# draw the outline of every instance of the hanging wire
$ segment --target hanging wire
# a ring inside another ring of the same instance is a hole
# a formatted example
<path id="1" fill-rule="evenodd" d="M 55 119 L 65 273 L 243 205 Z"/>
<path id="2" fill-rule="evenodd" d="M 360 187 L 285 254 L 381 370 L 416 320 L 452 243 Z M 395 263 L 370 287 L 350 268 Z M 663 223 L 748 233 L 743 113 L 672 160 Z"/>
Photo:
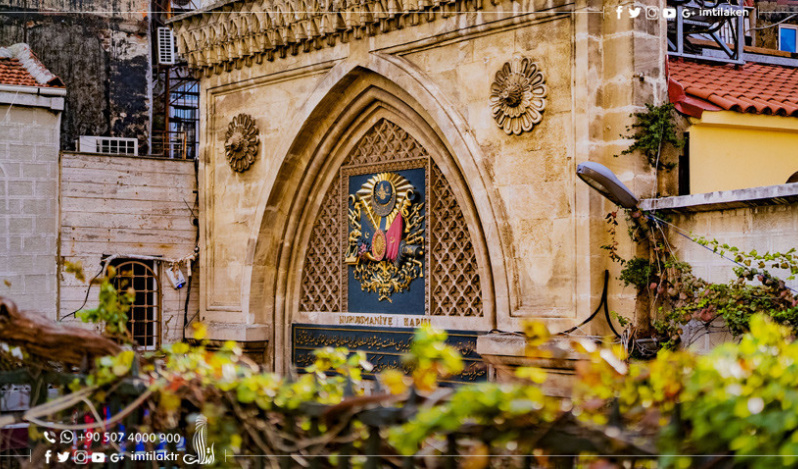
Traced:
<path id="1" fill-rule="evenodd" d="M 609 270 L 604 270 L 604 284 L 601 299 L 599 304 L 595 311 L 587 318 L 579 324 L 563 331 L 553 334 L 555 336 L 562 336 L 567 335 L 584 326 L 594 319 L 602 308 L 603 308 L 608 325 L 616 338 L 622 338 L 621 334 L 618 333 L 613 324 L 611 318 L 608 308 L 608 296 Z M 523 336 L 524 334 L 520 332 L 510 332 L 497 329 L 493 329 L 488 333 L 496 333 L 509 334 Z"/>
<path id="2" fill-rule="evenodd" d="M 606 319 L 609 326 L 614 335 L 618 338 L 623 337 L 617 331 L 614 326 L 611 319 L 608 308 L 608 294 L 609 274 L 609 270 L 604 270 L 604 284 L 600 303 L 594 312 L 586 319 L 581 323 L 571 328 L 554 335 L 567 335 L 585 325 L 595 318 L 596 316 L 603 307 Z"/>
<path id="3" fill-rule="evenodd" d="M 150 256 L 131 254 L 115 254 L 105 258 L 101 263 L 101 270 L 91 279 L 82 305 L 74 311 L 58 319 L 59 322 L 76 315 L 76 313 L 82 310 L 87 303 L 94 281 L 105 272 L 109 264 L 114 260 L 120 258 L 138 260 L 147 260 L 180 265 L 180 264 L 194 260 L 197 256 L 197 252 L 195 248 L 195 252 L 179 259 L 166 258 L 154 256 Z"/>
<path id="4" fill-rule="evenodd" d="M 707 250 L 729 261 L 742 268 L 748 269 L 749 267 L 697 241 L 684 230 L 652 214 L 646 214 L 646 217 L 655 222 L 664 224 L 674 229 L 677 234 L 685 238 Z M 798 294 L 798 290 L 785 285 L 786 288 Z"/>

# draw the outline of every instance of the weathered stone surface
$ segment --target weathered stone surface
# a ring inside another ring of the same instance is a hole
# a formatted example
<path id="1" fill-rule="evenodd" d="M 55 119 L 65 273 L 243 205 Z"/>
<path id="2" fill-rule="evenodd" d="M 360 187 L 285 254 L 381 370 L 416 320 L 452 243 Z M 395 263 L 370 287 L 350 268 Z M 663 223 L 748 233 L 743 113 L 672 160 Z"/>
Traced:
<path id="1" fill-rule="evenodd" d="M 313 223 L 347 149 L 355 144 L 368 120 L 387 117 L 422 140 L 452 186 L 475 241 L 484 298 L 484 318 L 432 317 L 432 323 L 448 328 L 517 330 L 524 319 L 543 318 L 554 331 L 570 328 L 589 315 L 598 303 L 605 269 L 615 269 L 598 246 L 608 243 L 604 215 L 615 208 L 575 178 L 576 163 L 589 160 L 609 165 L 624 183 L 643 196 L 655 193 L 654 176 L 641 160 L 612 157 L 629 143 L 618 137 L 644 102 L 658 102 L 664 82 L 660 58 L 664 49 L 651 48 L 649 22 L 615 21 L 615 14 L 598 15 L 604 2 L 579 2 L 573 5 L 524 1 L 522 10 L 539 11 L 536 15 L 520 14 L 521 4 L 502 0 L 492 4 L 453 3 L 462 14 L 444 15 L 428 6 L 412 10 L 398 29 L 399 14 L 374 12 L 377 1 L 361 5 L 364 16 L 344 16 L 340 29 L 329 29 L 320 22 L 329 16 L 310 7 L 308 15 L 280 22 L 269 0 L 227 5 L 225 15 L 203 13 L 174 21 L 181 48 L 192 66 L 203 73 L 203 144 L 200 168 L 201 243 L 204 252 L 202 313 L 217 323 L 271 325 L 276 368 L 282 367 L 290 349 L 289 325 L 297 320 L 302 265 Z M 538 63 L 546 76 L 548 95 L 543 119 L 532 131 L 510 137 L 496 125 L 489 106 L 490 88 L 497 71 L 517 53 Z M 226 164 L 223 145 L 227 123 L 238 113 L 251 114 L 262 134 L 258 162 L 245 173 L 234 173 Z M 611 309 L 634 312 L 634 295 L 613 284 L 610 289 Z M 606 331 L 599 323 L 587 325 L 584 331 L 602 333 Z M 622 253 L 632 252 L 633 246 L 620 238 Z M 312 317 L 325 322 L 332 316 L 321 314 Z"/>
<path id="2" fill-rule="evenodd" d="M 149 98 L 152 71 L 148 16 L 142 13 L 151 10 L 149 0 L 127 0 L 111 2 L 97 0 L 85 1 L 35 0 L 0 0 L 0 47 L 25 42 L 50 71 L 62 79 L 69 91 L 66 97 L 66 109 L 61 124 L 60 148 L 73 149 L 75 140 L 81 135 L 97 135 L 139 138 L 140 154 L 146 153 L 148 142 L 151 105 Z"/>
<path id="3" fill-rule="evenodd" d="M 194 162 L 184 160 L 114 156 L 64 152 L 61 158 L 61 183 L 60 254 L 64 260 L 82 263 L 87 279 L 99 272 L 103 258 L 112 255 L 141 255 L 177 259 L 191 254 L 196 244 L 197 229 L 193 222 L 197 212 Z M 182 339 L 187 288 L 174 290 L 165 275 L 166 266 L 156 262 L 155 269 L 160 278 L 162 313 L 162 341 L 168 343 Z M 83 304 L 88 286 L 65 273 L 60 279 L 60 316 L 69 315 Z M 197 318 L 199 302 L 200 279 L 195 263 L 187 319 Z M 85 307 L 93 307 L 97 302 L 97 295 L 91 294 Z M 183 274 L 189 274 L 184 265 Z"/>

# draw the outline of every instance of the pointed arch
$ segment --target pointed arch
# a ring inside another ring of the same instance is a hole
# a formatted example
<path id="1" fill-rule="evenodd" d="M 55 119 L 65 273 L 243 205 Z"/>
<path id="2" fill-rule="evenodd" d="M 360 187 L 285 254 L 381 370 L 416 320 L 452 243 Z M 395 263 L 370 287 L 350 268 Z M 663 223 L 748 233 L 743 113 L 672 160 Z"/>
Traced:
<path id="1" fill-rule="evenodd" d="M 249 241 L 243 290 L 245 294 L 244 307 L 251 322 L 274 325 L 274 357 L 289 357 L 287 328 L 298 312 L 302 269 L 313 224 L 340 165 L 355 143 L 380 119 L 389 119 L 410 134 L 427 148 L 462 209 L 462 215 L 471 233 L 480 273 L 483 318 L 459 318 L 453 329 L 471 328 L 485 330 L 495 327 L 497 314 L 509 312 L 509 293 L 505 259 L 496 215 L 489 196 L 494 190 L 480 172 L 477 163 L 483 156 L 463 119 L 422 73 L 403 59 L 371 53 L 366 60 L 341 62 L 328 73 L 296 115 L 292 134 L 285 136 L 273 155 L 281 164 L 270 165 L 257 211 L 257 220 Z M 277 359 L 274 366 L 280 371 L 285 363 Z"/>

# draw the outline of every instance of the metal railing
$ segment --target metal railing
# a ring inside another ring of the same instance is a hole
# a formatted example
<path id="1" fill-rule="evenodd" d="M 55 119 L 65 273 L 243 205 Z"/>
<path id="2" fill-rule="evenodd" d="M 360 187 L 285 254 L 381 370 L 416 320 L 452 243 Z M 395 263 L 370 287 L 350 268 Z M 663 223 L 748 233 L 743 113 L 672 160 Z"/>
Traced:
<path id="1" fill-rule="evenodd" d="M 674 57 L 697 58 L 728 63 L 741 64 L 745 63 L 743 52 L 745 44 L 746 10 L 742 4 L 741 0 L 668 0 L 667 5 L 677 10 L 674 18 L 668 22 L 668 55 Z M 713 47 L 720 49 L 722 56 L 718 57 L 703 54 L 703 47 L 695 43 L 702 41 L 709 41 Z"/>
<path id="2" fill-rule="evenodd" d="M 186 159 L 188 152 L 187 133 L 180 131 L 153 131 L 152 140 L 152 144 L 151 155 L 167 158 L 180 159 Z"/>

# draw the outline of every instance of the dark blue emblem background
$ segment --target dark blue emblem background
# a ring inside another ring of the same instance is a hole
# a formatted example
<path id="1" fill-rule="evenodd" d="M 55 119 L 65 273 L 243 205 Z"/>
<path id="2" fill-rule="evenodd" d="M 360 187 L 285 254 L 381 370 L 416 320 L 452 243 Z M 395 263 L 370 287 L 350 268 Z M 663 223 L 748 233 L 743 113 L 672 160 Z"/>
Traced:
<path id="1" fill-rule="evenodd" d="M 425 278 L 417 278 L 412 281 L 408 290 L 400 293 L 394 293 L 390 296 L 391 302 L 384 300 L 379 302 L 379 295 L 375 292 L 362 292 L 360 282 L 354 278 L 354 266 L 348 266 L 348 300 L 347 311 L 365 313 L 398 314 L 425 315 Z M 402 176 L 412 184 L 416 192 L 417 202 L 421 203 L 426 201 L 425 168 L 397 171 L 390 171 Z M 351 176 L 349 178 L 349 194 L 354 195 L 370 178 L 379 173 Z M 362 236 L 370 241 L 374 233 L 374 229 L 364 211 L 361 217 Z M 424 276 L 428 275 L 424 258 L 421 258 Z M 426 205 L 421 212 L 425 216 L 424 227 L 426 240 Z M 347 236 L 351 229 L 347 221 Z M 382 227 L 383 231 L 387 231 L 387 227 Z"/>

